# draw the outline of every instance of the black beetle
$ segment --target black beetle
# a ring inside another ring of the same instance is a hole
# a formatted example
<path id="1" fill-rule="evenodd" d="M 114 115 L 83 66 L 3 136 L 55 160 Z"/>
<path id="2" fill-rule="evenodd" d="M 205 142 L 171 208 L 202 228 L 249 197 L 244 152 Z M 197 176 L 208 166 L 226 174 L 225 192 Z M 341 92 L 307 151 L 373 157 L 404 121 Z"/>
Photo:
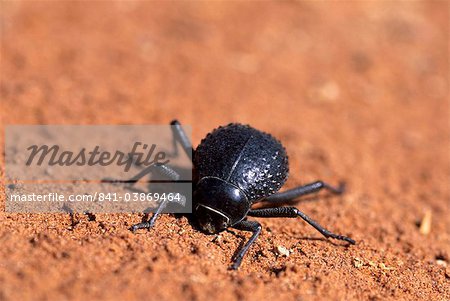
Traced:
<path id="1" fill-rule="evenodd" d="M 240 230 L 251 231 L 253 235 L 237 254 L 231 267 L 235 270 L 239 267 L 244 256 L 261 231 L 261 226 L 258 222 L 247 220 L 247 216 L 258 217 L 287 217 L 291 218 L 300 217 L 312 226 L 327 238 L 333 238 L 355 244 L 354 240 L 345 236 L 335 234 L 325 229 L 316 222 L 294 207 L 277 207 L 257 209 L 250 208 L 256 203 L 263 201 L 273 205 L 278 205 L 292 200 L 300 196 L 316 192 L 324 188 L 334 193 L 339 194 L 343 192 L 345 186 L 334 187 L 320 181 L 291 189 L 280 193 L 276 193 L 287 180 L 289 171 L 287 154 L 281 143 L 269 134 L 257 130 L 247 125 L 234 123 L 215 129 L 205 137 L 195 151 L 179 122 L 175 120 L 171 123 L 175 138 L 182 146 L 188 155 L 193 157 L 193 214 L 200 228 L 207 233 L 218 233 L 231 227 Z M 162 211 L 167 203 L 162 202 L 150 220 L 133 226 L 130 230 L 152 227 L 157 217 Z M 173 180 L 179 179 L 179 175 L 167 165 L 159 165 L 158 168 Z M 136 182 L 145 175 L 154 167 L 150 166 L 131 179 L 132 184 Z"/>

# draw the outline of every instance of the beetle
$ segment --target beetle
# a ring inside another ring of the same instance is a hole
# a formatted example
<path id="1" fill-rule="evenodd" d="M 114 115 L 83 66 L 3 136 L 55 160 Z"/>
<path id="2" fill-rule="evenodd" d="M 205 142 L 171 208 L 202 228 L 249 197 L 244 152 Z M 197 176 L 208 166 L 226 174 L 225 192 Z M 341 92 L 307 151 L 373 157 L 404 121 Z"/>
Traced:
<path id="1" fill-rule="evenodd" d="M 179 121 L 173 120 L 171 124 L 175 140 L 180 144 L 193 162 L 193 212 L 194 218 L 202 231 L 209 234 L 215 234 L 230 228 L 252 232 L 252 236 L 237 253 L 230 269 L 238 269 L 245 255 L 262 230 L 261 224 L 256 221 L 247 220 L 247 217 L 280 217 L 293 218 L 300 217 L 327 238 L 332 238 L 345 241 L 351 244 L 355 244 L 354 240 L 346 236 L 335 234 L 329 231 L 295 207 L 280 207 L 279 205 L 293 200 L 297 197 L 317 192 L 324 189 L 336 194 L 344 193 L 344 184 L 334 187 L 322 181 L 318 181 L 282 192 L 277 192 L 287 180 L 289 172 L 288 157 L 282 144 L 270 134 L 258 130 L 248 125 L 233 123 L 216 128 L 203 139 L 195 151 Z M 149 221 L 136 224 L 131 227 L 132 231 L 153 226 L 159 214 L 161 214 L 167 202 L 161 202 Z M 175 181 L 179 179 L 179 174 L 167 165 L 158 165 L 159 170 Z M 155 166 L 146 168 L 129 182 L 134 183 L 147 174 Z M 273 206 L 269 208 L 252 209 L 253 205 L 263 201 Z"/>

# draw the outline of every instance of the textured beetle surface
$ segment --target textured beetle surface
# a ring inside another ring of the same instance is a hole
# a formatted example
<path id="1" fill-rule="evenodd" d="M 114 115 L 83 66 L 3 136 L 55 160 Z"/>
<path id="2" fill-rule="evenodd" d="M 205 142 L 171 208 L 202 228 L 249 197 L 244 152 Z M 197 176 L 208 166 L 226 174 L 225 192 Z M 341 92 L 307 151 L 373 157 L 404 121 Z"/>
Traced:
<path id="1" fill-rule="evenodd" d="M 281 143 L 269 134 L 260 131 L 246 125 L 232 123 L 226 126 L 220 127 L 208 134 L 201 142 L 195 151 L 194 160 L 194 179 L 198 180 L 204 177 L 216 177 L 235 185 L 241 189 L 251 202 L 264 198 L 278 191 L 283 185 L 287 179 L 289 170 L 288 163 L 288 158 L 285 150 Z"/>

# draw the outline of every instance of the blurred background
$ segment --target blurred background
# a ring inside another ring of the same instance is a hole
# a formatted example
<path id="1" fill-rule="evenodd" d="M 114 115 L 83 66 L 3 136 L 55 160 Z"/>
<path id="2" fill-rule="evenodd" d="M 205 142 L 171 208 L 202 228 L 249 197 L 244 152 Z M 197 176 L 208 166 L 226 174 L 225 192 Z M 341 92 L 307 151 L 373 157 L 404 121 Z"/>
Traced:
<path id="1" fill-rule="evenodd" d="M 318 234 L 298 220 L 264 219 L 262 236 L 246 258 L 240 272 L 227 272 L 231 256 L 245 237 L 244 233 L 224 233 L 216 238 L 196 232 L 183 217 L 163 216 L 157 229 L 133 235 L 127 231 L 128 226 L 142 219 L 136 215 L 99 215 L 93 220 L 81 215 L 71 219 L 64 215 L 35 215 L 0 213 L 0 299 L 81 299 L 87 297 L 102 299 L 148 298 L 205 300 L 213 294 L 219 299 L 271 298 L 304 299 L 396 299 L 449 300 L 450 190 L 448 73 L 449 5 L 448 1 L 242 2 L 151 2 L 135 1 L 75 2 L 23 2 L 1 1 L 1 149 L 3 153 L 4 126 L 8 124 L 167 124 L 174 118 L 192 126 L 194 146 L 215 127 L 232 122 L 246 123 L 271 133 L 282 141 L 289 154 L 291 175 L 286 188 L 319 179 L 334 183 L 345 179 L 350 189 L 343 197 L 325 198 L 300 203 L 299 207 L 330 229 L 350 236 L 358 241 L 358 246 L 347 248 L 318 239 Z M 280 244 L 293 252 L 287 257 L 276 253 Z M 4 176 L 3 156 L 0 160 L 0 174 Z M 423 229 L 427 219 L 431 221 L 429 230 Z"/>

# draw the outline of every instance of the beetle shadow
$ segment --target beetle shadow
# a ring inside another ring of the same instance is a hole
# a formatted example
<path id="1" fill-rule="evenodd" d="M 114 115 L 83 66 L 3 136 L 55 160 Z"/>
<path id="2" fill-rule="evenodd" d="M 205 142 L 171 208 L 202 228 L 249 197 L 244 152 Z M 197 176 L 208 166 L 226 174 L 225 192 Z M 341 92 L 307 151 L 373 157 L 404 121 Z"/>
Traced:
<path id="1" fill-rule="evenodd" d="M 229 228 L 225 230 L 227 231 L 225 232 L 231 233 L 231 234 L 239 239 L 240 239 L 239 245 L 233 253 L 231 257 L 231 261 L 234 262 L 234 261 L 241 250 L 244 246 L 246 242 L 247 240 L 248 242 L 248 238 L 241 234 L 238 234 Z"/>
<path id="2" fill-rule="evenodd" d="M 240 239 L 240 242 L 238 246 L 232 255 L 231 260 L 234 261 L 241 250 L 244 246 L 248 239 L 245 235 L 236 233 L 236 232 L 230 229 L 225 230 L 229 233 L 233 234 L 236 238 Z M 347 248 L 352 244 L 346 243 L 337 243 L 325 238 L 315 237 L 300 237 L 299 240 L 314 241 L 321 241 L 326 242 L 336 247 L 343 247 Z M 306 254 L 303 250 L 299 251 L 304 255 L 306 255 Z"/>
<path id="3" fill-rule="evenodd" d="M 347 242 L 337 243 L 329 239 L 320 237 L 308 237 L 302 236 L 304 237 L 300 237 L 299 240 L 314 241 L 323 241 L 328 243 L 334 246 L 341 247 L 349 247 L 351 244 Z"/>

